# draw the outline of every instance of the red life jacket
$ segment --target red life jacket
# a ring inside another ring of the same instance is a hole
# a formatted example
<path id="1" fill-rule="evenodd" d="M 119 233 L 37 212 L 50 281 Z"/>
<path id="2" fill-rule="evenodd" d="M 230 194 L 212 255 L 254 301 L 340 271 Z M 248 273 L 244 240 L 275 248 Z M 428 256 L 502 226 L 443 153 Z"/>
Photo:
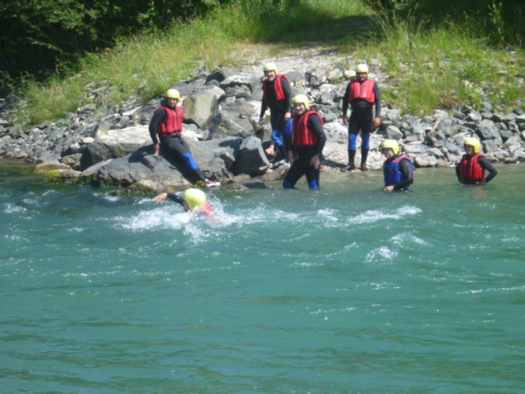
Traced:
<path id="1" fill-rule="evenodd" d="M 464 155 L 460 163 L 460 179 L 479 181 L 485 178 L 485 171 L 478 163 L 478 157 L 486 157 L 481 152 L 471 157 Z"/>
<path id="2" fill-rule="evenodd" d="M 286 98 L 282 85 L 282 78 L 286 79 L 290 84 L 290 80 L 284 75 L 277 75 L 274 81 L 274 88 L 276 96 L 276 101 L 281 101 L 286 100 Z M 264 100 L 266 105 L 269 103 L 268 86 L 269 81 L 265 80 L 263 83 Z"/>
<path id="3" fill-rule="evenodd" d="M 173 109 L 173 108 L 162 106 L 158 109 L 163 109 L 166 111 L 166 115 L 163 121 L 159 126 L 157 131 L 160 137 L 164 137 L 182 131 L 182 125 L 184 117 L 184 112 L 183 108 L 178 106 Z"/>
<path id="4" fill-rule="evenodd" d="M 374 89 L 375 80 L 371 79 L 368 79 L 361 83 L 357 79 L 353 79 L 350 83 L 348 91 L 348 102 L 351 102 L 356 99 L 363 99 L 371 103 L 376 104 L 376 97 Z"/>
<path id="5" fill-rule="evenodd" d="M 197 208 L 199 213 L 203 213 L 204 215 L 208 217 L 213 216 L 214 212 L 213 209 L 210 204 L 206 202 L 202 207 L 199 207 Z"/>
<path id="6" fill-rule="evenodd" d="M 317 134 L 308 128 L 308 124 L 309 118 L 314 114 L 318 116 L 321 121 L 321 125 L 324 125 L 323 118 L 314 110 L 309 110 L 301 116 L 294 116 L 294 129 L 292 139 L 292 144 L 295 146 L 316 146 L 319 141 Z"/>

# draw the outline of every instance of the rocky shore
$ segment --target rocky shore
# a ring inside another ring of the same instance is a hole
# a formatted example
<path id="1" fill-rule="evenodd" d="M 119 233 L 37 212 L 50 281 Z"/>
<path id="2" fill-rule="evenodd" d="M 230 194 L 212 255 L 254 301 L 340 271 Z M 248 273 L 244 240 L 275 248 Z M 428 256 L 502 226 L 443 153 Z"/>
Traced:
<path id="1" fill-rule="evenodd" d="M 153 111 L 160 105 L 160 97 L 142 105 L 136 98 L 131 97 L 120 106 L 97 107 L 93 104 L 83 106 L 54 123 L 46 122 L 28 129 L 19 127 L 7 101 L 0 102 L 0 157 L 24 160 L 36 164 L 36 171 L 48 173 L 48 177 L 85 183 L 118 185 L 133 191 L 155 192 L 176 190 L 190 186 L 184 175 L 184 166 L 165 157 L 154 157 L 148 126 Z M 220 181 L 228 188 L 241 188 L 252 182 L 273 182 L 283 178 L 288 168 L 286 163 L 272 164 L 264 152 L 271 135 L 268 112 L 262 127 L 258 123 L 262 94 L 262 65 L 250 66 L 239 70 L 231 68 L 201 69 L 190 79 L 174 85 L 181 93 L 185 116 L 183 135 L 191 146 L 193 155 L 207 177 Z M 462 156 L 464 138 L 474 136 L 482 141 L 483 151 L 491 162 L 518 163 L 525 159 L 525 113 L 519 106 L 504 112 L 495 111 L 487 101 L 481 111 L 466 107 L 452 111 L 436 111 L 433 115 L 420 118 L 410 115 L 403 115 L 399 109 L 383 106 L 382 126 L 372 134 L 368 167 L 379 170 L 384 160 L 378 149 L 384 138 L 396 139 L 418 167 L 455 166 Z M 305 93 L 311 98 L 311 107 L 321 113 L 326 122 L 324 127 L 327 135 L 323 164 L 328 171 L 337 169 L 347 163 L 348 133 L 341 120 L 342 98 L 348 81 L 353 75 L 353 66 L 332 66 L 330 55 L 307 62 L 296 62 L 292 57 L 276 59 L 277 67 L 291 79 L 294 94 Z M 93 99 L 112 94 L 113 87 L 103 82 L 93 82 L 85 88 L 86 97 Z M 371 59 L 369 63 L 370 78 L 375 78 L 382 89 L 389 89 L 389 76 L 382 72 L 380 64 Z"/>

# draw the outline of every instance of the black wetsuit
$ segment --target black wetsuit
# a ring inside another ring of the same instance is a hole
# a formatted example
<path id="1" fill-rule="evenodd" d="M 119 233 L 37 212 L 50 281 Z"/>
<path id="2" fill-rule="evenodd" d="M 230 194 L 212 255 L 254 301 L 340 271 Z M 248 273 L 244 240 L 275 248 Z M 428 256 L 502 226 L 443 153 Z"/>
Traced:
<path id="1" fill-rule="evenodd" d="M 461 179 L 461 169 L 460 171 L 461 162 L 456 167 L 456 174 L 459 182 L 465 184 L 472 184 L 487 183 L 491 181 L 497 174 L 497 170 L 492 166 L 486 157 L 479 156 L 477 161 L 480 167 L 481 167 L 490 173 L 482 182 L 474 180 Z"/>
<path id="2" fill-rule="evenodd" d="M 381 117 L 381 93 L 376 80 L 374 83 L 374 91 L 376 98 L 376 104 L 372 103 L 363 99 L 355 99 L 350 102 L 352 110 L 348 125 L 349 137 L 349 165 L 353 165 L 355 156 L 357 136 L 361 129 L 362 134 L 362 145 L 361 149 L 362 159 L 362 165 L 366 164 L 369 148 L 369 143 L 370 133 L 373 129 L 374 123 L 373 108 L 375 104 L 375 117 Z M 347 114 L 349 103 L 349 94 L 351 83 L 349 83 L 343 98 L 343 115 Z"/>
<path id="3" fill-rule="evenodd" d="M 291 86 L 285 78 L 281 78 L 282 87 L 286 98 L 285 100 L 277 101 L 274 85 L 275 81 L 267 81 L 268 103 L 267 105 L 264 97 L 263 97 L 261 109 L 260 113 L 260 117 L 263 117 L 266 110 L 269 106 L 271 114 L 271 122 L 272 130 L 278 130 L 282 133 L 284 130 L 285 124 L 284 117 L 287 112 L 291 112 L 292 100 L 292 93 Z"/>
<path id="4" fill-rule="evenodd" d="M 326 136 L 324 132 L 320 118 L 313 113 L 308 120 L 308 128 L 316 134 L 318 138 L 318 144 L 314 146 L 304 146 L 300 147 L 292 145 L 291 135 L 284 140 L 288 151 L 293 149 L 295 159 L 293 164 L 287 174 L 283 183 L 284 188 L 292 188 L 303 175 L 306 175 L 309 187 L 312 189 L 319 189 L 319 177 L 320 173 L 319 169 L 315 169 L 311 162 L 312 158 L 317 154 L 321 158 L 322 151 L 326 142 Z"/>
<path id="5" fill-rule="evenodd" d="M 184 207 L 184 201 L 183 197 L 179 194 L 177 193 L 168 193 L 167 196 L 169 199 L 179 204 Z"/>
<path id="6" fill-rule="evenodd" d="M 291 112 L 292 98 L 292 92 L 290 84 L 285 78 L 281 78 L 281 82 L 283 90 L 285 96 L 285 100 L 277 101 L 274 85 L 275 81 L 267 81 L 268 103 L 267 105 L 264 96 L 263 97 L 260 115 L 261 119 L 269 106 L 270 110 L 272 133 L 272 142 L 276 147 L 283 159 L 287 160 L 287 155 L 284 144 L 282 142 L 284 131 L 286 125 L 285 116 L 286 112 Z M 277 155 L 274 159 L 278 160 Z M 274 135 L 276 131 L 278 135 Z"/>
<path id="7" fill-rule="evenodd" d="M 162 152 L 165 152 L 174 159 L 178 160 L 182 159 L 185 163 L 192 178 L 193 182 L 201 181 L 206 182 L 206 178 L 202 173 L 199 167 L 192 156 L 190 148 L 186 141 L 182 137 L 181 133 L 177 132 L 164 137 L 159 136 Z M 157 134 L 157 130 L 167 115 L 165 108 L 160 108 L 155 111 L 149 125 L 149 129 L 150 135 L 154 144 L 158 144 Z"/>

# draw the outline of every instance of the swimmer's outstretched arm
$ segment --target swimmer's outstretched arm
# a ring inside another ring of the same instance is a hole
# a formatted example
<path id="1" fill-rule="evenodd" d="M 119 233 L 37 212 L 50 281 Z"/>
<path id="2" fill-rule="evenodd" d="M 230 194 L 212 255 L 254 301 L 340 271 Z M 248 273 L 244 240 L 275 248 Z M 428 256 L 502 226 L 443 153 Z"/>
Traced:
<path id="1" fill-rule="evenodd" d="M 167 198 L 179 204 L 184 207 L 184 202 L 183 198 L 179 194 L 171 193 L 161 193 L 153 198 L 153 200 L 157 203 L 163 203 L 165 202 Z"/>

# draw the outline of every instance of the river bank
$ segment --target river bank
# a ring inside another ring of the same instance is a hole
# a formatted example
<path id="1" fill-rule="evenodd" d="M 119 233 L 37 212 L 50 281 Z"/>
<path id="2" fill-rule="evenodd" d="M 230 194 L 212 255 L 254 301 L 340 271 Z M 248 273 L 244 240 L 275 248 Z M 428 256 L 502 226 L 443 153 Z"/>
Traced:
<path id="1" fill-rule="evenodd" d="M 155 192 L 175 190 L 190 186 L 180 165 L 165 158 L 154 157 L 147 127 L 152 113 L 160 104 L 159 98 L 140 106 L 136 98 L 130 97 L 123 105 L 104 108 L 88 104 L 54 123 L 49 122 L 24 130 L 17 126 L 11 112 L 4 110 L 0 127 L 0 157 L 25 160 L 37 164 L 37 170 L 43 173 L 53 171 L 52 178 L 85 183 L 116 185 L 142 192 Z M 271 131 L 267 112 L 263 128 L 257 123 L 262 95 L 261 80 L 263 62 L 273 59 L 259 57 L 254 53 L 246 53 L 245 67 L 239 68 L 199 69 L 192 77 L 173 86 L 181 92 L 186 117 L 183 132 L 191 147 L 194 157 L 207 177 L 221 182 L 231 188 L 239 188 L 249 182 L 271 182 L 282 179 L 287 170 L 286 164 L 273 165 L 263 151 L 269 142 Z M 483 110 L 477 111 L 467 106 L 453 111 L 436 110 L 434 115 L 418 118 L 385 104 L 382 113 L 382 126 L 372 134 L 369 168 L 378 170 L 384 160 L 378 148 L 385 138 L 396 139 L 419 168 L 456 166 L 463 153 L 463 139 L 473 136 L 481 140 L 484 152 L 490 161 L 496 163 L 518 163 L 525 159 L 525 112 L 519 107 L 511 108 L 505 113 L 493 109 L 489 102 L 485 102 Z M 326 176 L 347 164 L 348 129 L 341 122 L 342 97 L 349 79 L 353 77 L 355 65 L 363 60 L 346 57 L 334 66 L 338 56 L 335 52 L 307 49 L 275 59 L 280 72 L 286 74 L 291 81 L 293 94 L 308 94 L 312 107 L 324 116 L 327 141 L 324 152 Z M 369 59 L 370 78 L 376 79 L 383 90 L 395 89 L 379 61 Z M 102 82 L 94 82 L 86 87 L 86 95 L 111 95 L 112 87 Z"/>

